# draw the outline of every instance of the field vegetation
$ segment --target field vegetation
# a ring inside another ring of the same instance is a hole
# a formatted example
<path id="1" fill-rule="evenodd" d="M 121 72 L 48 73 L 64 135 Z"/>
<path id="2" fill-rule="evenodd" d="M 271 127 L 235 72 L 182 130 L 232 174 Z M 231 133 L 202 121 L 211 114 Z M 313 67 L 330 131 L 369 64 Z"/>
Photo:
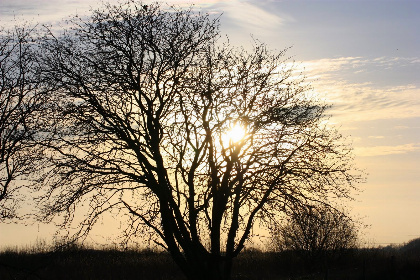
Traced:
<path id="1" fill-rule="evenodd" d="M 46 247 L 30 248 L 23 250 L 6 250 L 0 253 L 0 279 L 101 279 L 184 279 L 183 275 L 168 253 L 148 250 L 128 250 L 106 249 L 99 250 L 77 245 L 64 248 L 46 250 Z M 346 279 L 350 280 L 367 279 L 419 279 L 420 273 L 420 238 L 403 245 L 371 248 L 356 248 L 347 250 L 333 259 L 323 260 L 315 258 L 309 266 L 297 251 L 265 252 L 257 250 L 246 250 L 239 255 L 234 263 L 232 271 L 232 279 L 270 279 L 274 280 L 293 279 Z"/>

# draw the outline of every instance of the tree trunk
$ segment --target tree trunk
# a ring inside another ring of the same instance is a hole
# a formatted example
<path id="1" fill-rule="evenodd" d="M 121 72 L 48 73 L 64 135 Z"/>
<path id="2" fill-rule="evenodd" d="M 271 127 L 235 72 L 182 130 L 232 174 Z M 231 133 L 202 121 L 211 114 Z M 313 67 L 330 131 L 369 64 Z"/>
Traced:
<path id="1" fill-rule="evenodd" d="M 201 280 L 199 279 L 208 280 L 227 280 L 231 279 L 231 273 L 232 259 L 228 260 L 223 256 L 215 256 L 207 255 L 206 258 L 197 260 L 187 261 L 189 266 L 190 271 L 186 275 L 188 280 Z"/>

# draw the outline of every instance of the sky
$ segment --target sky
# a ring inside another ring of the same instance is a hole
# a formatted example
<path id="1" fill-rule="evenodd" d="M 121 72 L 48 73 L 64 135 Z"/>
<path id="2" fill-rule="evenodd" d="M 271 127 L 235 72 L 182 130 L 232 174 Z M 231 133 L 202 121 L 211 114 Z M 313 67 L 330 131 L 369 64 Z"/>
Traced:
<path id="1" fill-rule="evenodd" d="M 186 6 L 193 4 L 198 8 L 216 15 L 221 14 L 221 33 L 229 36 L 232 45 L 250 47 L 254 38 L 266 43 L 271 49 L 280 50 L 291 47 L 288 53 L 298 69 L 302 69 L 318 94 L 334 106 L 330 109 L 331 120 L 353 144 L 356 166 L 368 172 L 367 183 L 358 186 L 362 191 L 355 195 L 355 200 L 349 203 L 354 214 L 370 227 L 363 231 L 364 240 L 373 246 L 403 243 L 420 236 L 420 28 L 420 1 L 414 0 L 276 0 L 202 0 L 198 1 L 168 0 L 163 2 Z M 86 14 L 90 6 L 97 7 L 99 2 L 92 0 L 0 0 L 0 26 L 11 26 L 13 20 L 55 24 L 72 14 Z M 37 224 L 28 225 L 14 224 L 0 224 L 0 246 L 23 246 L 39 242 L 54 230 L 53 225 Z"/>

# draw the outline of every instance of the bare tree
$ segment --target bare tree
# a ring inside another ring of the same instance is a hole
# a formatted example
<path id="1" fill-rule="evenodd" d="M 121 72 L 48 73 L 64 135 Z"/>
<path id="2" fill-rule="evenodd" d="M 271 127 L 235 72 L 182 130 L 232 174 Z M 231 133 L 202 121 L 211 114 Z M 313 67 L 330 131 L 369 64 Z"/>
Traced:
<path id="1" fill-rule="evenodd" d="M 338 257 L 348 249 L 356 248 L 358 237 L 358 223 L 342 211 L 337 210 L 329 205 L 321 203 L 315 204 L 311 203 L 306 205 L 298 204 L 291 207 L 285 221 L 275 227 L 272 232 L 274 243 L 280 251 L 287 250 L 295 251 L 311 265 L 316 263 L 328 261 L 329 258 L 334 258 Z"/>
<path id="2" fill-rule="evenodd" d="M 256 43 L 252 52 L 234 48 L 220 40 L 218 19 L 186 9 L 161 8 L 157 3 L 146 7 L 134 0 L 114 6 L 107 4 L 87 19 L 74 18 L 69 29 L 59 35 L 50 34 L 44 39 L 42 49 L 43 73 L 52 93 L 41 135 L 49 135 L 43 142 L 49 149 L 52 165 L 42 184 L 49 186 L 43 201 L 45 218 L 65 213 L 65 223 L 71 223 L 74 217 L 80 217 L 79 211 L 86 211 L 76 236 L 84 236 L 103 213 L 110 212 L 131 218 L 126 232 L 133 237 L 139 229 L 148 228 L 155 233 L 157 243 L 165 247 L 189 279 L 229 279 L 233 260 L 244 247 L 255 221 L 267 221 L 292 201 L 331 195 L 347 197 L 360 177 L 352 173 L 350 148 L 342 143 L 341 136 L 323 124 L 325 105 L 315 99 L 303 82 L 303 77 L 294 77 L 294 69 L 287 64 L 283 51 L 274 54 L 263 44 Z"/>
<path id="3" fill-rule="evenodd" d="M 18 190 L 23 186 L 22 180 L 35 169 L 34 163 L 38 157 L 40 150 L 33 150 L 34 146 L 31 139 L 35 132 L 34 127 L 34 113 L 38 110 L 41 103 L 39 97 L 36 93 L 38 85 L 36 77 L 36 61 L 33 53 L 34 39 L 32 35 L 34 29 L 26 26 L 20 27 L 16 27 L 11 30 L 2 29 L 0 32 L 0 221 L 9 218 L 16 217 L 16 210 L 21 194 Z"/>

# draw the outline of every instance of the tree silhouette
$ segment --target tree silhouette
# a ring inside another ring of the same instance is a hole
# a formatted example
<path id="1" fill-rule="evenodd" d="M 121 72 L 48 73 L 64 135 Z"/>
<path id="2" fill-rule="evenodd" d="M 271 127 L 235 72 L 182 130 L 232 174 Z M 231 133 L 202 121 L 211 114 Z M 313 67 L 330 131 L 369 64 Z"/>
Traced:
<path id="1" fill-rule="evenodd" d="M 31 139 L 35 132 L 35 125 L 34 115 L 41 105 L 41 95 L 36 94 L 38 86 L 36 71 L 36 61 L 33 55 L 34 40 L 32 35 L 34 28 L 26 26 L 17 26 L 10 30 L 0 29 L 0 36 L 0 221 L 16 217 L 16 210 L 21 194 L 17 191 L 23 187 L 22 179 L 35 170 L 34 162 L 40 160 L 41 148 L 34 149 L 34 145 Z"/>
<path id="2" fill-rule="evenodd" d="M 130 218 L 126 235 L 133 237 L 141 229 L 147 228 L 155 233 L 157 243 L 165 247 L 189 279 L 229 279 L 233 260 L 244 247 L 256 220 L 267 221 L 292 201 L 307 199 L 321 199 L 327 196 L 347 196 L 360 177 L 352 173 L 350 148 L 342 143 L 341 136 L 323 124 L 325 105 L 312 96 L 302 76 L 296 76 L 284 57 L 285 50 L 275 54 L 263 44 L 256 42 L 251 52 L 235 48 L 220 39 L 218 21 L 207 14 L 194 13 L 191 9 L 163 8 L 156 4 L 143 7 L 142 3 L 130 1 L 115 6 L 107 4 L 86 19 L 74 18 L 69 29 L 58 35 L 51 33 L 44 38 L 41 49 L 43 80 L 48 86 L 50 108 L 44 110 L 41 135 L 52 164 L 42 183 L 47 188 L 43 202 L 45 218 L 65 213 L 64 223 L 71 223 L 78 211 L 86 210 L 83 221 L 79 225 L 77 236 L 84 236 L 103 213 L 109 212 Z M 241 137 L 231 136 L 230 130 L 240 132 Z"/>
<path id="3" fill-rule="evenodd" d="M 342 211 L 336 209 L 329 205 L 321 203 L 299 204 L 291 206 L 288 214 L 286 220 L 276 226 L 272 231 L 277 249 L 295 251 L 311 266 L 327 262 L 332 258 L 336 258 L 343 254 L 347 249 L 355 248 L 357 244 L 357 238 L 358 232 L 357 223 Z"/>

